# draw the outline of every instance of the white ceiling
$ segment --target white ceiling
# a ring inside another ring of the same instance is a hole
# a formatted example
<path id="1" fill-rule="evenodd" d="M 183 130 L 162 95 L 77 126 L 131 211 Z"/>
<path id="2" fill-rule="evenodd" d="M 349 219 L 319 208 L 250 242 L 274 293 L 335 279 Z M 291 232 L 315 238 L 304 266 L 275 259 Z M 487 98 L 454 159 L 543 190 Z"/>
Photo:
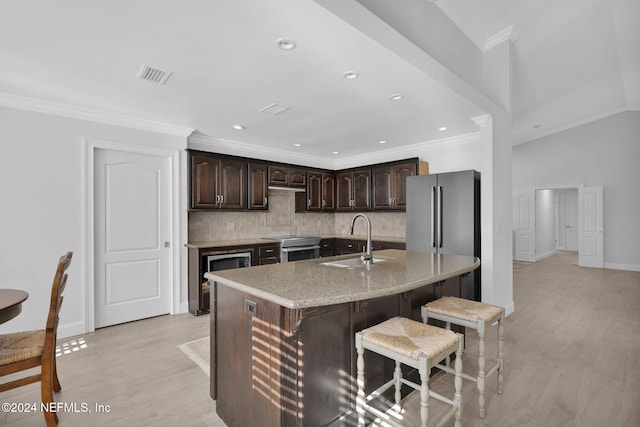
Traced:
<path id="1" fill-rule="evenodd" d="M 342 21 L 311 0 L 242 0 L 224 1 L 198 0 L 170 1 L 0 0 L 0 94 L 29 98 L 196 129 L 198 133 L 226 141 L 235 141 L 313 158 L 333 159 L 477 132 L 471 118 L 485 113 Z M 438 0 L 437 4 L 482 50 L 488 38 L 512 25 L 516 36 L 514 47 L 514 139 L 516 143 L 615 112 L 640 107 L 640 3 L 636 0 L 546 0 L 534 2 L 519 0 Z M 136 76 L 143 63 L 173 73 L 165 86 L 138 80 Z M 295 40 L 298 47 L 292 51 L 279 50 L 274 42 L 283 36 Z M 291 108 L 276 116 L 258 111 L 274 102 Z M 341 77 L 344 72 L 353 70 L 361 76 L 352 82 Z M 395 92 L 406 96 L 401 102 L 388 99 Z M 232 129 L 234 123 L 246 126 L 242 131 Z"/>

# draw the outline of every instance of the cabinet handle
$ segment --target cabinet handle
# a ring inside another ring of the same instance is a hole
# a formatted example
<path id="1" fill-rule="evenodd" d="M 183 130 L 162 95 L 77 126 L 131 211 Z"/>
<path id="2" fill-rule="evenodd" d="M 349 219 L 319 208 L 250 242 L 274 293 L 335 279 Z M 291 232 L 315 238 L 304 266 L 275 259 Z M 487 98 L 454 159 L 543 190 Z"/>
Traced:
<path id="1" fill-rule="evenodd" d="M 311 201 L 309 198 L 307 201 L 307 207 L 310 207 L 311 203 Z"/>
<path id="2" fill-rule="evenodd" d="M 326 202 L 323 198 L 322 203 L 322 207 L 324 208 L 326 204 Z"/>
<path id="3" fill-rule="evenodd" d="M 216 195 L 216 204 L 220 204 L 220 195 Z"/>
<path id="4" fill-rule="evenodd" d="M 268 200 L 266 196 L 263 201 L 263 206 L 266 206 L 267 204 L 267 202 Z"/>
<path id="5" fill-rule="evenodd" d="M 264 251 L 267 253 L 271 253 L 275 250 L 271 249 L 268 249 Z"/>

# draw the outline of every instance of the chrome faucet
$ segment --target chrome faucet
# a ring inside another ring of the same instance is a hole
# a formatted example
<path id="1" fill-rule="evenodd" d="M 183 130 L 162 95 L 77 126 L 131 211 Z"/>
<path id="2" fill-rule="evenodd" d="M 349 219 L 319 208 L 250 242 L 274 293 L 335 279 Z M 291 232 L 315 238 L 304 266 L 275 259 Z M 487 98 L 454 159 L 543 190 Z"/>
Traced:
<path id="1" fill-rule="evenodd" d="M 362 214 L 358 214 L 354 216 L 354 217 L 349 228 L 349 235 L 353 235 L 354 227 L 355 222 L 358 217 L 364 218 L 367 224 L 367 237 L 366 252 L 360 257 L 365 265 L 369 266 L 373 264 L 372 248 L 371 231 L 371 223 L 369 219 L 366 215 Z"/>

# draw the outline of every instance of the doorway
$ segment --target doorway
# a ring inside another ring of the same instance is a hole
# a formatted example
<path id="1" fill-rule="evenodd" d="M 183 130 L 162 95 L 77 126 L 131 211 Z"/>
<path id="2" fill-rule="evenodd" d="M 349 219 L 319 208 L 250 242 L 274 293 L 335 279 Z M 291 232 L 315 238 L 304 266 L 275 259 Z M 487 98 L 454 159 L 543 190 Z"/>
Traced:
<path id="1" fill-rule="evenodd" d="M 176 288 L 175 271 L 179 271 L 179 248 L 173 244 L 179 234 L 179 224 L 174 213 L 177 206 L 176 188 L 179 153 L 175 150 L 96 140 L 86 140 L 87 210 L 87 244 L 86 248 L 87 274 L 85 309 L 85 327 L 89 332 L 97 328 L 174 312 Z"/>
<path id="2" fill-rule="evenodd" d="M 535 262 L 554 254 L 558 251 L 577 251 L 580 266 L 603 268 L 603 206 L 602 187 L 566 187 L 533 189 L 517 197 L 514 204 L 515 225 L 514 234 L 514 261 Z"/>

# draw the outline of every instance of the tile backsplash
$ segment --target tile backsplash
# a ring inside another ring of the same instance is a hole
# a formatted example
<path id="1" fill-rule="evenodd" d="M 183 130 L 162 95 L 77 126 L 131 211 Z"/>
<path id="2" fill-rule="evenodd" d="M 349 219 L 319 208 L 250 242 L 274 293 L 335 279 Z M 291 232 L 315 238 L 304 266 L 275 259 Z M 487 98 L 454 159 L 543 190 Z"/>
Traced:
<path id="1" fill-rule="evenodd" d="M 193 211 L 188 213 L 188 224 L 189 242 L 204 242 L 220 240 L 230 240 L 287 235 L 347 235 L 349 226 L 355 213 L 319 213 L 307 212 L 295 213 L 295 192 L 288 190 L 269 190 L 269 211 L 251 211 L 233 212 L 217 211 L 213 212 L 207 211 L 203 212 Z M 406 217 L 404 212 L 391 212 L 387 213 L 373 212 L 366 212 L 372 223 L 372 234 L 377 237 L 384 237 L 405 238 L 405 231 Z M 366 236 L 366 222 L 358 219 L 353 235 Z"/>

